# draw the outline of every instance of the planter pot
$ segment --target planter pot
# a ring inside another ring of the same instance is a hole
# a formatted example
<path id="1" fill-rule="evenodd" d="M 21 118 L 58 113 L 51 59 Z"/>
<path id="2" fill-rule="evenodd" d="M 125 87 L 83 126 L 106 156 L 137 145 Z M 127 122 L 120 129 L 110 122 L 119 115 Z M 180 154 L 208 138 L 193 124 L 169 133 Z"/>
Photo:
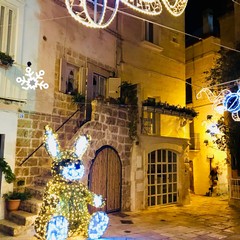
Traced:
<path id="1" fill-rule="evenodd" d="M 22 200 L 19 199 L 15 199 L 17 200 L 7 200 L 6 203 L 6 207 L 8 211 L 14 211 L 18 210 L 18 209 L 20 205 L 20 201 Z"/>

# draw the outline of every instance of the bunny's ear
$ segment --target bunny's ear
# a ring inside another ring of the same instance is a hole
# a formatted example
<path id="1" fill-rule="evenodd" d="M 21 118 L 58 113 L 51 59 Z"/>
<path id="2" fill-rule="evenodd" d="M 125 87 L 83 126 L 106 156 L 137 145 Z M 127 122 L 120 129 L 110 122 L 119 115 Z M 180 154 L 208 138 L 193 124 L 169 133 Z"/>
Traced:
<path id="1" fill-rule="evenodd" d="M 59 144 L 57 139 L 57 135 L 53 133 L 52 129 L 47 125 L 46 127 L 45 125 L 45 147 L 48 152 L 52 158 L 56 158 L 59 154 L 60 153 L 60 149 Z"/>
<path id="2" fill-rule="evenodd" d="M 75 153 L 78 157 L 79 158 L 83 157 L 82 156 L 85 152 L 90 142 L 90 137 L 88 136 L 80 136 L 76 141 L 75 143 L 74 150 Z"/>

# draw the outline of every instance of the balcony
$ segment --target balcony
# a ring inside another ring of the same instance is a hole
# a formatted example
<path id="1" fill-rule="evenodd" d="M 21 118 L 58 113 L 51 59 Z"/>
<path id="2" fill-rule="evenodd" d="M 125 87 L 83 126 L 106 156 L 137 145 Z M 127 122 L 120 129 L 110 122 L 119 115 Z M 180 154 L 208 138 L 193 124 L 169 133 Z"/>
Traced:
<path id="1" fill-rule="evenodd" d="M 181 138 L 189 138 L 189 119 L 193 119 L 193 116 L 187 112 L 181 110 L 183 109 L 179 108 L 177 109 L 182 111 L 180 111 L 150 106 L 143 106 L 142 108 L 141 129 L 141 133 L 144 135 L 150 135 L 161 136 Z"/>

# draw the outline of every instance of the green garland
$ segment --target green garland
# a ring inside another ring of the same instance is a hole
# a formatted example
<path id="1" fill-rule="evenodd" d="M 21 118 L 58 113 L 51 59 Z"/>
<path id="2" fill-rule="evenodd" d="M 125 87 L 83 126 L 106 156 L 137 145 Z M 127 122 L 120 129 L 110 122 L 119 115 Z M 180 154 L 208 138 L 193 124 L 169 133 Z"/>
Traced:
<path id="1" fill-rule="evenodd" d="M 197 116 L 198 114 L 193 108 L 181 107 L 178 105 L 171 105 L 166 102 L 155 102 L 155 99 L 153 99 L 149 98 L 149 99 L 143 101 L 143 106 L 147 106 L 156 108 L 164 110 L 168 110 L 172 112 L 185 114 L 193 118 Z"/>
<path id="2" fill-rule="evenodd" d="M 16 177 L 14 173 L 13 173 L 11 168 L 8 163 L 3 159 L 5 158 L 0 158 L 0 169 L 4 175 L 5 179 L 7 183 L 11 183 L 15 181 Z"/>

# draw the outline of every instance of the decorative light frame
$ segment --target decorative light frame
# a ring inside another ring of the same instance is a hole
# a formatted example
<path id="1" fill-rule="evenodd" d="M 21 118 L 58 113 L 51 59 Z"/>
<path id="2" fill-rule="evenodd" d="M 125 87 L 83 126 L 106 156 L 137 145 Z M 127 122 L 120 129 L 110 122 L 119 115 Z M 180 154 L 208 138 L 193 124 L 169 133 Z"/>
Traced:
<path id="1" fill-rule="evenodd" d="M 236 93 L 232 93 L 230 90 L 226 89 L 222 90 L 219 94 L 219 95 L 214 94 L 209 88 L 203 88 L 197 93 L 196 98 L 198 99 L 202 97 L 202 93 L 205 93 L 207 96 L 209 101 L 213 103 L 213 108 L 216 112 L 218 110 L 216 109 L 220 107 L 225 111 L 229 111 L 232 115 L 232 119 L 235 121 L 240 121 L 240 91 L 239 89 Z"/>
<path id="2" fill-rule="evenodd" d="M 162 11 L 162 6 L 161 1 L 168 11 L 171 14 L 176 17 L 180 16 L 184 11 L 187 5 L 188 0 L 174 0 L 174 4 L 170 3 L 170 0 L 125 0 L 114 0 L 114 7 L 110 6 L 108 3 L 109 0 L 103 0 L 103 3 L 98 3 L 98 0 L 65 0 L 65 4 L 69 13 L 74 19 L 82 24 L 87 27 L 96 28 L 106 28 L 111 24 L 115 17 L 117 13 L 120 1 L 126 5 L 134 10 L 144 14 L 155 16 L 156 15 L 160 15 Z M 101 8 L 101 12 L 99 11 L 99 7 Z M 88 6 L 91 5 L 91 7 Z"/>

